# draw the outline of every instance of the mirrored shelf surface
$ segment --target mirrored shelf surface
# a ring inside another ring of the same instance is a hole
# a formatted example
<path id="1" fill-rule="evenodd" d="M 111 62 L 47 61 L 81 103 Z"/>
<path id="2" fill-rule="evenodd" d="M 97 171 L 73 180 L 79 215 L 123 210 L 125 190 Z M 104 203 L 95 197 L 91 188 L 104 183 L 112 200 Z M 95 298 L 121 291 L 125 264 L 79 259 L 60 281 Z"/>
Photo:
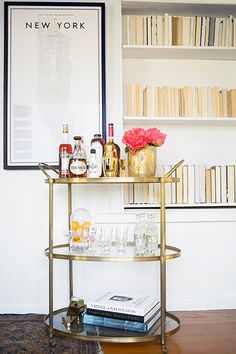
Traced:
<path id="1" fill-rule="evenodd" d="M 62 322 L 62 317 L 66 315 L 67 308 L 65 308 L 53 312 L 53 328 L 55 334 L 60 334 L 77 338 L 77 339 L 93 341 L 98 341 L 122 343 L 143 342 L 152 341 L 158 339 L 160 336 L 161 329 L 160 324 L 160 320 L 157 321 L 149 331 L 144 333 L 112 328 L 84 324 L 75 322 L 68 331 Z M 172 335 L 179 330 L 180 322 L 178 318 L 172 314 L 167 312 L 166 315 L 166 336 Z M 47 315 L 45 319 L 45 323 L 49 326 L 49 315 Z"/>
<path id="2" fill-rule="evenodd" d="M 129 241 L 125 254 L 118 253 L 115 244 L 112 245 L 110 254 L 105 254 L 101 248 L 97 247 L 92 247 L 91 250 L 85 250 L 85 251 L 81 248 L 74 249 L 73 248 L 71 252 L 68 244 L 57 245 L 53 247 L 53 258 L 58 259 L 82 261 L 107 262 L 143 262 L 160 261 L 160 244 L 158 247 L 157 254 L 152 256 L 146 256 L 148 255 L 140 256 L 135 256 L 135 249 L 133 243 Z M 163 257 L 167 260 L 173 259 L 179 257 L 181 254 L 181 250 L 177 247 L 166 245 L 166 255 Z M 49 258 L 49 247 L 45 251 L 45 255 Z"/>

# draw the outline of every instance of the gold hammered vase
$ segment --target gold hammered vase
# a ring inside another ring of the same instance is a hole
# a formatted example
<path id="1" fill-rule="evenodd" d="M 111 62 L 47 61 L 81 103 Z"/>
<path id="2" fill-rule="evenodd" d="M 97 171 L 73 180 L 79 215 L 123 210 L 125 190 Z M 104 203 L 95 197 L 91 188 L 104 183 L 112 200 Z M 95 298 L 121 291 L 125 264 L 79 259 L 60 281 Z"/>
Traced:
<path id="1" fill-rule="evenodd" d="M 157 162 L 156 154 L 156 150 L 157 150 L 155 146 L 148 146 L 144 148 L 137 151 L 133 153 L 132 152 L 128 152 L 128 172 L 129 176 L 134 177 L 154 177 L 156 172 L 156 160 Z"/>

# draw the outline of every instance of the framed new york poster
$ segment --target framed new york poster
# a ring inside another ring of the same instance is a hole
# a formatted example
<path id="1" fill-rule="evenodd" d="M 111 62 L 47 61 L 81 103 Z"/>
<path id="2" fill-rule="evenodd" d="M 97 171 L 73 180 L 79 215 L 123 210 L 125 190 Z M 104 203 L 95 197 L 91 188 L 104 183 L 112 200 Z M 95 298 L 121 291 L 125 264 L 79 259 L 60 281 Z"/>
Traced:
<path id="1" fill-rule="evenodd" d="M 54 166 L 58 165 L 58 149 L 61 137 L 62 125 L 68 123 L 72 145 L 74 135 L 82 135 L 87 146 L 95 132 L 105 136 L 106 124 L 105 76 L 105 3 L 74 2 L 4 2 L 4 139 L 4 169 L 32 169 L 37 168 L 39 162 L 45 162 Z"/>

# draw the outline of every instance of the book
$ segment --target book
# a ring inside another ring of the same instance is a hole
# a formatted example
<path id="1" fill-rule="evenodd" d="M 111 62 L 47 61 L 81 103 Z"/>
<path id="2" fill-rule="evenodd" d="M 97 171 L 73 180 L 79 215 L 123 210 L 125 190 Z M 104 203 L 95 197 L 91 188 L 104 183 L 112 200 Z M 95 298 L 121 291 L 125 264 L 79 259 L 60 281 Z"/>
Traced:
<path id="1" fill-rule="evenodd" d="M 91 300 L 87 302 L 87 309 L 95 309 L 107 311 L 123 313 L 135 315 L 142 316 L 146 315 L 159 301 L 155 298 L 148 296 L 150 295 L 138 296 L 126 296 L 112 293 L 114 292 L 108 292 L 101 295 L 96 298 Z"/>
<path id="2" fill-rule="evenodd" d="M 103 317 L 90 315 L 86 313 L 84 314 L 83 319 L 83 323 L 93 325 L 107 327 L 115 328 L 134 331 L 142 332 L 146 332 L 150 330 L 153 325 L 157 322 L 160 317 L 160 307 L 159 310 L 145 323 L 136 322 L 132 321 L 118 319 Z"/>
<path id="3" fill-rule="evenodd" d="M 235 201 L 235 166 L 233 165 L 227 165 L 226 169 L 227 183 L 227 202 L 230 203 L 234 203 Z"/>
<path id="4" fill-rule="evenodd" d="M 144 323 L 146 322 L 159 310 L 160 306 L 159 301 L 155 306 L 148 311 L 144 316 L 135 315 L 131 314 L 116 312 L 101 310 L 94 309 L 88 308 L 86 309 L 86 313 L 89 315 L 104 317 L 122 320 Z"/>

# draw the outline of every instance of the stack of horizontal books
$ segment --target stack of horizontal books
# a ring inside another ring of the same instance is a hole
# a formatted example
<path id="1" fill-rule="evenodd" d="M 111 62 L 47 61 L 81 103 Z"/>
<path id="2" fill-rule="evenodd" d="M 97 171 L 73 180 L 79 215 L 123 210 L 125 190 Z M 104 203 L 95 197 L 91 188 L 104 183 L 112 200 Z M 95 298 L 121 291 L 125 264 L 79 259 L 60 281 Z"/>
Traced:
<path id="1" fill-rule="evenodd" d="M 87 302 L 87 306 L 86 311 L 83 317 L 83 323 L 91 325 L 107 327 L 140 332 L 148 332 L 155 324 L 155 328 L 159 326 L 160 312 L 160 305 L 158 300 L 149 296 L 123 296 L 108 292 L 92 300 Z"/>

